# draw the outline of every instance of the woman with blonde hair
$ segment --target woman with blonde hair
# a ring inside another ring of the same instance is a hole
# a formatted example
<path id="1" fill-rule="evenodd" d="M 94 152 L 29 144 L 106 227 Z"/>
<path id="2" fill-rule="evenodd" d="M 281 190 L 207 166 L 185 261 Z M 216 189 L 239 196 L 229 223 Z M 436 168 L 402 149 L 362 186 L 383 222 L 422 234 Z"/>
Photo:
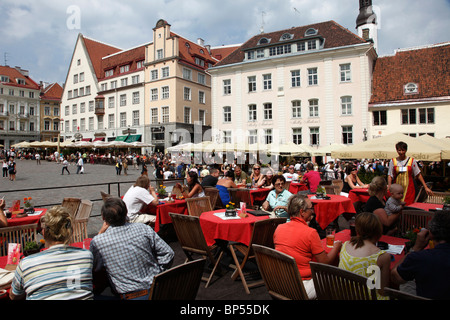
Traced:
<path id="1" fill-rule="evenodd" d="M 93 291 L 92 279 L 93 257 L 91 251 L 67 245 L 71 242 L 73 231 L 73 221 L 67 209 L 61 206 L 55 206 L 48 210 L 42 220 L 42 230 L 47 249 L 38 253 L 26 257 L 20 261 L 16 269 L 10 292 L 10 298 L 13 300 L 25 299 L 30 300 L 56 300 L 93 299 L 92 289 Z"/>
<path id="2" fill-rule="evenodd" d="M 391 259 L 390 255 L 383 250 L 380 250 L 376 245 L 383 233 L 383 227 L 378 217 L 372 213 L 364 212 L 356 216 L 355 224 L 356 236 L 352 237 L 350 241 L 345 242 L 342 247 L 340 253 L 340 257 L 339 268 L 341 268 L 358 274 L 367 277 L 371 275 L 370 266 L 377 266 L 380 270 L 380 288 L 377 292 L 377 296 L 379 300 L 387 300 L 388 297 L 383 296 L 383 288 L 389 285 L 390 271 L 390 265 Z"/>

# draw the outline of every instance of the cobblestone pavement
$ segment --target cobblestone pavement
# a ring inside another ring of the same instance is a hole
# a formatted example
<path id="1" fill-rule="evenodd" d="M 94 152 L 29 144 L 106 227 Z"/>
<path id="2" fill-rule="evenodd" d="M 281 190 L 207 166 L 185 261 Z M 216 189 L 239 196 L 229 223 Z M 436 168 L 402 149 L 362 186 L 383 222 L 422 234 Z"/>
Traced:
<path id="1" fill-rule="evenodd" d="M 89 221 L 88 228 L 89 235 L 93 235 L 97 233 L 102 223 L 100 216 L 100 211 L 102 203 L 100 192 L 101 191 L 117 196 L 119 192 L 118 182 L 120 182 L 120 195 L 123 195 L 139 176 L 141 171 L 128 166 L 128 175 L 116 175 L 116 171 L 114 165 L 92 164 L 88 163 L 84 165 L 84 174 L 76 174 L 77 168 L 75 164 L 71 163 L 69 167 L 70 176 L 65 171 L 64 175 L 61 174 L 62 168 L 61 164 L 55 162 L 41 161 L 39 166 L 35 160 L 16 160 L 16 164 L 17 172 L 15 181 L 11 181 L 7 178 L 2 177 L 0 185 L 0 197 L 5 197 L 7 207 L 11 205 L 12 201 L 19 199 L 22 203 L 24 197 L 32 197 L 35 207 L 50 207 L 53 205 L 61 203 L 64 197 L 72 197 L 91 200 L 94 204 L 92 213 Z M 149 177 L 153 179 L 151 172 L 153 167 L 149 167 Z M 34 190 L 41 188 L 54 188 L 56 189 L 38 190 Z M 85 186 L 90 184 L 101 184 L 103 185 Z M 28 190 L 22 191 L 10 192 L 13 190 Z"/>

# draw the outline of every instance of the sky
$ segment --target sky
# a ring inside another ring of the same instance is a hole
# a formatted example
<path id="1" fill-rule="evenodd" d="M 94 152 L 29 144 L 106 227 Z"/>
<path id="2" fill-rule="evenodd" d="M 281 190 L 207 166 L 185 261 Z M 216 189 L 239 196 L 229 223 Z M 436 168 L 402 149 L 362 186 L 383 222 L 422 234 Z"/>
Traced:
<path id="1" fill-rule="evenodd" d="M 356 34 L 356 18 L 359 12 L 359 0 L 353 0 L 188 0 L 38 0 L 0 0 L 0 65 L 17 66 L 29 71 L 31 78 L 35 81 L 64 84 L 78 34 L 109 44 L 122 49 L 127 49 L 153 41 L 153 29 L 160 18 L 171 24 L 171 30 L 192 41 L 201 38 L 212 47 L 224 45 L 240 44 L 263 31 L 269 32 L 331 20 L 335 21 Z M 450 41 L 450 0 L 372 0 L 378 20 L 378 56 L 392 55 L 396 49 L 428 45 Z"/>

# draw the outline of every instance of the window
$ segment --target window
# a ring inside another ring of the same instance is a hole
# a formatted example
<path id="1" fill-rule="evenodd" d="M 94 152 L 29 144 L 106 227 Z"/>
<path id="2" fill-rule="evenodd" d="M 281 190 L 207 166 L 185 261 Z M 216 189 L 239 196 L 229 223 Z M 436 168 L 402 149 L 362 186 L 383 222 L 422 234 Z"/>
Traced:
<path id="1" fill-rule="evenodd" d="M 190 80 L 192 80 L 192 71 L 190 69 L 184 68 L 183 69 L 183 79 Z"/>
<path id="2" fill-rule="evenodd" d="M 70 130 L 68 129 L 70 129 L 70 125 L 69 120 L 66 120 L 65 123 L 65 128 L 64 130 L 67 134 Z"/>
<path id="3" fill-rule="evenodd" d="M 80 103 L 80 113 L 85 113 L 86 109 L 85 111 L 86 108 L 85 107 L 85 102 L 81 102 L 83 103 Z"/>
<path id="4" fill-rule="evenodd" d="M 300 78 L 300 70 L 295 70 L 291 71 L 291 86 L 294 87 L 300 87 L 301 83 Z"/>
<path id="5" fill-rule="evenodd" d="M 247 60 L 251 60 L 255 59 L 255 51 L 251 51 L 247 52 Z"/>
<path id="6" fill-rule="evenodd" d="M 77 132 L 78 130 L 77 119 L 73 119 L 75 120 L 72 120 L 72 132 Z"/>
<path id="7" fill-rule="evenodd" d="M 256 104 L 252 104 L 248 106 L 248 121 L 257 121 L 257 108 Z"/>
<path id="8" fill-rule="evenodd" d="M 152 89 L 151 90 L 151 101 L 155 101 L 158 100 L 158 89 L 156 88 Z"/>
<path id="9" fill-rule="evenodd" d="M 206 76 L 204 74 L 200 73 L 198 73 L 198 83 L 204 85 L 206 85 Z"/>
<path id="10" fill-rule="evenodd" d="M 314 38 L 314 40 L 309 40 L 307 41 L 308 49 L 309 50 L 313 50 L 317 49 L 317 42 Z"/>
<path id="11" fill-rule="evenodd" d="M 114 71 L 112 70 L 114 69 L 110 69 L 110 70 L 105 71 L 105 78 L 108 77 L 112 76 Z"/>
<path id="12" fill-rule="evenodd" d="M 204 104 L 206 103 L 205 92 L 201 91 L 199 91 L 199 104 Z"/>
<path id="13" fill-rule="evenodd" d="M 418 84 L 414 83 L 409 83 L 404 86 L 404 93 L 407 94 L 414 94 L 418 93 Z"/>
<path id="14" fill-rule="evenodd" d="M 190 124 L 191 122 L 191 108 L 187 107 L 184 107 L 184 123 Z"/>
<path id="15" fill-rule="evenodd" d="M 162 92 L 161 100 L 162 99 L 169 99 L 169 86 L 165 86 L 161 88 Z"/>
<path id="16" fill-rule="evenodd" d="M 266 90 L 270 90 L 272 89 L 272 85 L 271 74 L 265 74 L 267 75 L 263 75 L 263 89 Z"/>
<path id="17" fill-rule="evenodd" d="M 285 45 L 283 45 L 269 48 L 269 55 L 272 56 L 281 55 L 289 53 L 291 53 L 291 45 L 289 44 Z"/>
<path id="18" fill-rule="evenodd" d="M 83 72 L 79 74 L 79 80 L 80 82 L 84 82 L 84 72 Z"/>
<path id="19" fill-rule="evenodd" d="M 116 115 L 112 114 L 109 114 L 108 117 L 108 127 L 109 129 L 113 129 L 114 127 L 115 118 L 114 116 Z"/>
<path id="20" fill-rule="evenodd" d="M 74 84 L 78 83 L 78 74 L 75 74 L 73 77 L 73 82 Z"/>
<path id="21" fill-rule="evenodd" d="M 416 109 L 402 109 L 401 112 L 402 119 L 402 123 L 400 124 L 416 124 Z"/>
<path id="22" fill-rule="evenodd" d="M 204 60 L 196 57 L 195 59 L 195 63 L 200 66 L 203 67 L 204 67 Z"/>
<path id="23" fill-rule="evenodd" d="M 231 93 L 231 80 L 229 79 L 225 80 L 223 80 L 223 89 L 224 95 L 230 95 Z"/>
<path id="24" fill-rule="evenodd" d="M 65 116 L 69 116 L 70 114 L 70 107 L 69 106 L 65 106 Z"/>
<path id="25" fill-rule="evenodd" d="M 202 125 L 206 125 L 206 111 L 204 110 L 199 110 L 199 121 Z"/>
<path id="26" fill-rule="evenodd" d="M 139 126 L 140 124 L 140 117 L 139 110 L 136 110 L 132 112 L 132 125 L 135 126 Z"/>
<path id="27" fill-rule="evenodd" d="M 94 101 L 89 101 L 89 111 L 92 112 L 94 111 Z"/>
<path id="28" fill-rule="evenodd" d="M 114 97 L 109 97 L 108 100 L 108 108 L 114 108 L 115 106 L 115 101 Z"/>
<path id="29" fill-rule="evenodd" d="M 302 128 L 293 128 L 292 131 L 293 143 L 298 144 L 302 144 Z"/>
<path id="30" fill-rule="evenodd" d="M 139 82 L 139 75 L 136 75 L 131 77 L 132 81 L 132 84 L 138 84 Z"/>
<path id="31" fill-rule="evenodd" d="M 248 92 L 255 92 L 256 90 L 256 76 L 249 76 L 248 79 Z"/>
<path id="32" fill-rule="evenodd" d="M 126 106 L 127 102 L 126 101 L 126 94 L 122 94 L 121 96 L 120 94 L 120 106 Z"/>
<path id="33" fill-rule="evenodd" d="M 305 51 L 306 49 L 306 47 L 305 42 L 300 42 L 298 43 L 297 44 L 297 52 Z"/>
<path id="34" fill-rule="evenodd" d="M 129 71 L 130 66 L 128 65 L 124 65 L 126 66 L 122 66 L 119 68 L 120 72 L 120 73 L 124 73 Z"/>
<path id="35" fill-rule="evenodd" d="M 107 89 L 107 83 L 103 83 L 102 85 L 101 83 L 101 91 L 106 91 Z"/>
<path id="36" fill-rule="evenodd" d="M 88 122 L 89 131 L 93 131 L 94 129 L 94 117 L 89 117 Z"/>
<path id="37" fill-rule="evenodd" d="M 97 115 L 97 126 L 98 130 L 103 130 L 104 128 L 104 117 L 103 115 L 99 115 L 98 117 Z"/>
<path id="38" fill-rule="evenodd" d="M 72 114 L 77 114 L 77 104 L 73 104 L 72 107 Z"/>
<path id="39" fill-rule="evenodd" d="M 163 49 L 158 49 L 157 52 L 157 57 L 158 61 L 159 59 L 163 59 L 164 58 L 164 54 Z"/>
<path id="40" fill-rule="evenodd" d="M 264 113 L 264 120 L 272 120 L 273 118 L 273 116 L 272 103 L 264 103 L 264 109 L 263 107 Z"/>
<path id="41" fill-rule="evenodd" d="M 387 125 L 387 111 L 385 110 L 382 110 L 378 111 L 373 111 L 372 116 L 373 114 L 373 124 L 374 126 L 379 125 Z"/>
<path id="42" fill-rule="evenodd" d="M 309 117 L 318 117 L 319 115 L 319 108 L 318 99 L 312 99 L 310 100 L 309 101 Z"/>
<path id="43" fill-rule="evenodd" d="M 45 106 L 44 109 L 44 115 L 46 116 L 50 116 L 51 115 L 50 112 L 50 107 L 49 106 Z"/>
<path id="44" fill-rule="evenodd" d="M 352 144 L 353 142 L 352 126 L 343 126 L 342 129 L 342 140 L 343 144 Z"/>
<path id="45" fill-rule="evenodd" d="M 230 123 L 231 121 L 231 106 L 226 106 L 224 107 L 223 108 L 223 114 L 224 118 L 223 119 L 224 123 Z"/>
<path id="46" fill-rule="evenodd" d="M 117 80 L 113 80 L 115 81 L 111 81 L 110 86 L 111 89 L 116 89 L 117 87 Z"/>
<path id="47" fill-rule="evenodd" d="M 231 131 L 223 131 L 223 143 L 231 143 L 232 141 L 231 135 Z"/>
<path id="48" fill-rule="evenodd" d="M 422 124 L 434 124 L 434 108 L 419 108 L 419 123 Z"/>
<path id="49" fill-rule="evenodd" d="M 60 111 L 59 107 L 54 107 L 53 111 L 53 115 L 55 116 L 59 116 L 60 115 Z M 31 115 L 31 112 L 30 113 Z"/>
<path id="50" fill-rule="evenodd" d="M 191 89 L 188 87 L 184 87 L 184 100 L 189 101 L 191 101 Z"/>
<path id="51" fill-rule="evenodd" d="M 341 64 L 340 67 L 340 81 L 343 82 L 350 82 L 351 80 L 351 73 L 350 64 Z"/>
<path id="52" fill-rule="evenodd" d="M 56 131 L 60 131 L 59 126 L 59 121 L 54 121 L 53 124 L 53 130 Z"/>
<path id="53" fill-rule="evenodd" d="M 256 52 L 256 57 L 259 58 L 264 58 L 265 54 L 263 49 L 258 49 Z"/>
<path id="54" fill-rule="evenodd" d="M 319 145 L 319 128 L 317 127 L 311 127 L 310 130 L 310 144 L 313 145 Z"/>
<path id="55" fill-rule="evenodd" d="M 31 106 L 29 108 L 29 115 L 31 116 L 35 115 L 35 108 Z M 54 115 L 56 116 L 56 112 Z"/>
<path id="56" fill-rule="evenodd" d="M 46 120 L 44 122 L 44 129 L 45 131 L 49 131 L 50 129 L 50 121 Z"/>
<path id="57" fill-rule="evenodd" d="M 132 97 L 132 103 L 135 104 L 139 104 L 140 102 L 140 93 L 138 92 L 133 92 Z"/>
<path id="58" fill-rule="evenodd" d="M 318 83 L 318 77 L 317 68 L 309 68 L 308 71 L 308 83 L 310 86 L 313 85 L 317 85 Z"/>
<path id="59" fill-rule="evenodd" d="M 301 118 L 301 101 L 299 100 L 294 100 L 296 101 L 292 101 L 292 118 Z"/>
<path id="60" fill-rule="evenodd" d="M 257 130 L 255 129 L 253 130 L 249 130 L 248 133 L 248 142 L 249 144 L 253 144 L 258 143 Z"/>
<path id="61" fill-rule="evenodd" d="M 86 132 L 86 123 L 85 118 L 81 118 L 80 121 L 80 131 L 84 132 L 85 130 Z"/>
<path id="62" fill-rule="evenodd" d="M 154 124 L 158 124 L 158 109 L 156 108 L 151 108 L 151 123 Z"/>
<path id="63" fill-rule="evenodd" d="M 158 70 L 152 70 L 151 73 L 151 80 L 153 81 L 158 79 Z"/>
<path id="64" fill-rule="evenodd" d="M 169 107 L 167 106 L 165 106 L 161 108 L 162 110 L 162 123 L 168 123 L 169 121 Z"/>
<path id="65" fill-rule="evenodd" d="M 160 70 L 162 70 L 162 78 L 165 78 L 169 77 L 169 67 L 164 67 Z"/>
<path id="66" fill-rule="evenodd" d="M 343 96 L 345 97 L 341 97 L 341 114 L 344 115 L 351 115 L 352 113 L 352 97 L 350 96 Z"/>
<path id="67" fill-rule="evenodd" d="M 273 140 L 272 133 L 272 129 L 264 129 L 264 140 L 265 144 L 271 144 Z"/>

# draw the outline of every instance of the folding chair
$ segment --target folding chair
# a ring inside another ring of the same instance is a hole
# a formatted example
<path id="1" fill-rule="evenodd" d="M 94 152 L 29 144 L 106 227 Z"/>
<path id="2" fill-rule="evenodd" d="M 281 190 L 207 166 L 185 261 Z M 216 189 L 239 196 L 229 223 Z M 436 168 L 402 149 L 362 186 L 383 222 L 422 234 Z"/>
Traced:
<path id="1" fill-rule="evenodd" d="M 66 208 L 67 208 L 72 218 L 75 218 L 78 211 L 78 208 L 81 202 L 81 199 L 77 198 L 64 198 L 61 205 Z"/>
<path id="2" fill-rule="evenodd" d="M 81 202 L 76 216 L 74 220 L 73 231 L 72 241 L 73 243 L 82 241 L 88 237 L 88 233 L 87 226 L 93 207 L 93 203 L 89 200 L 81 200 Z"/>
<path id="3" fill-rule="evenodd" d="M 200 216 L 203 212 L 212 211 L 212 209 L 213 211 L 209 195 L 205 197 L 193 198 L 186 198 L 187 207 L 189 215 L 194 216 L 200 217 Z"/>

